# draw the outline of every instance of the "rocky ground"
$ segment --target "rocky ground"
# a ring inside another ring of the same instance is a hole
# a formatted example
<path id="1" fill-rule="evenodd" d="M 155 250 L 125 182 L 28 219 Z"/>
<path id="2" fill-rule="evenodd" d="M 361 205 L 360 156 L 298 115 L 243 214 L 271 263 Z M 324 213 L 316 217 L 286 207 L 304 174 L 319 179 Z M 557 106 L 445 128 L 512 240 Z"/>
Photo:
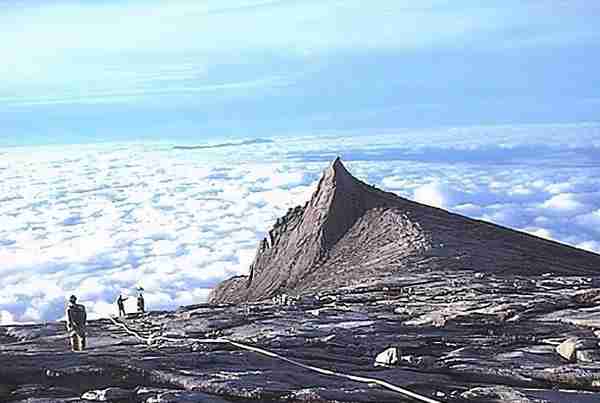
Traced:
<path id="1" fill-rule="evenodd" d="M 421 271 L 379 278 L 371 278 L 353 286 L 292 298 L 233 305 L 199 305 L 182 308 L 174 312 L 152 312 L 123 320 L 129 328 L 152 340 L 149 344 L 108 319 L 90 322 L 87 352 L 70 353 L 63 323 L 0 327 L 0 402 L 78 402 L 94 400 L 141 402 L 412 402 L 401 394 L 376 385 L 320 374 L 281 360 L 224 343 L 201 343 L 197 339 L 223 337 L 261 348 L 302 363 L 343 373 L 379 379 L 441 402 L 600 402 L 600 332 L 600 277 L 561 277 L 551 274 L 529 277 L 486 274 L 469 271 L 433 272 Z M 378 355 L 383 364 L 375 366 Z"/>

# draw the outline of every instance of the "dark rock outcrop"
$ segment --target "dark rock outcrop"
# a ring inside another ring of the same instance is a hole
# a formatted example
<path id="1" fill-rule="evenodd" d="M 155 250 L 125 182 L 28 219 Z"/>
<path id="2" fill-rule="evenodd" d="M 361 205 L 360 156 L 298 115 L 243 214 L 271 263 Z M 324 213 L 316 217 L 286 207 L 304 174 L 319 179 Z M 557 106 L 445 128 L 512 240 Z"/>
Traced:
<path id="1" fill-rule="evenodd" d="M 305 206 L 294 209 L 278 221 L 259 246 L 248 277 L 238 277 L 222 282 L 211 294 L 210 301 L 216 303 L 250 301 L 258 301 L 284 292 L 294 294 L 355 284 L 376 275 L 399 273 L 415 269 L 433 272 L 441 270 L 471 270 L 480 272 L 511 275 L 522 274 L 539 275 L 545 273 L 573 275 L 590 275 L 600 271 L 600 256 L 596 254 L 489 223 L 472 219 L 411 201 L 377 189 L 353 177 L 337 158 L 325 171 L 312 198 Z"/>
<path id="2" fill-rule="evenodd" d="M 0 402 L 84 402 L 81 396 L 127 396 L 129 402 L 253 402 L 326 403 L 349 402 L 377 403 L 410 402 L 400 394 L 368 384 L 322 375 L 280 360 L 223 343 L 205 343 L 198 339 L 222 337 L 264 349 L 301 363 L 348 374 L 383 380 L 444 403 L 523 401 L 554 403 L 588 403 L 600 401 L 600 347 L 594 331 L 600 328 L 600 308 L 581 296 L 599 292 L 600 277 L 477 275 L 473 272 L 452 270 L 434 273 L 412 272 L 368 280 L 364 284 L 315 293 L 313 298 L 292 298 L 291 304 L 251 303 L 232 305 L 195 305 L 172 312 L 151 312 L 143 316 L 131 315 L 124 322 L 143 337 L 156 339 L 152 344 L 136 338 L 108 320 L 92 321 L 89 330 L 89 349 L 82 353 L 70 353 L 65 327 L 52 324 L 0 327 L 0 384 Z M 564 341 L 575 341 L 575 359 L 568 361 L 556 350 Z M 382 365 L 376 365 L 377 356 L 392 348 L 396 353 Z M 589 352 L 592 362 L 578 359 L 577 352 Z"/>

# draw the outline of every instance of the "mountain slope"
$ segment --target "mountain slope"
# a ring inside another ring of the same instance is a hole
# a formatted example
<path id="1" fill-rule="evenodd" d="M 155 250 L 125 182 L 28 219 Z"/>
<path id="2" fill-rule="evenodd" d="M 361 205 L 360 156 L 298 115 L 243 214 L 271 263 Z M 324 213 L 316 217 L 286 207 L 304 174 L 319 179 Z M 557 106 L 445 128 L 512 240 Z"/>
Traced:
<path id="1" fill-rule="evenodd" d="M 585 251 L 486 222 L 472 219 L 411 201 L 377 189 L 353 177 L 337 158 L 325 171 L 311 200 L 304 206 L 293 209 L 280 219 L 259 246 L 248 276 L 235 277 L 220 284 L 211 294 L 210 301 L 216 303 L 260 300 L 284 292 L 293 294 L 308 290 L 318 290 L 355 284 L 375 276 L 410 271 L 468 270 L 505 275 L 538 275 L 548 272 L 563 275 L 590 275 L 600 271 L 600 255 Z"/>

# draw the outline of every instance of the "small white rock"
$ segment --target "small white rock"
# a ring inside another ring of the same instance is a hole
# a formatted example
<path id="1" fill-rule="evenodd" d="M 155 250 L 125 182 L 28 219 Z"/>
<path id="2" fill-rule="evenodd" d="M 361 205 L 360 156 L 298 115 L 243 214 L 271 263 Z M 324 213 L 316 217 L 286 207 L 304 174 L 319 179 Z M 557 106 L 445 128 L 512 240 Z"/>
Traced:
<path id="1" fill-rule="evenodd" d="M 375 361 L 375 365 L 393 365 L 398 362 L 399 352 L 397 347 L 390 347 L 377 355 Z"/>
<path id="2" fill-rule="evenodd" d="M 575 359 L 577 338 L 569 338 L 556 347 L 556 351 L 560 356 L 569 361 L 574 361 Z"/>
<path id="3" fill-rule="evenodd" d="M 132 391 L 125 389 L 119 388 L 113 387 L 115 388 L 109 388 L 102 390 L 91 390 L 84 393 L 81 397 L 83 400 L 98 401 L 103 401 L 122 400 L 129 399 L 133 395 Z"/>

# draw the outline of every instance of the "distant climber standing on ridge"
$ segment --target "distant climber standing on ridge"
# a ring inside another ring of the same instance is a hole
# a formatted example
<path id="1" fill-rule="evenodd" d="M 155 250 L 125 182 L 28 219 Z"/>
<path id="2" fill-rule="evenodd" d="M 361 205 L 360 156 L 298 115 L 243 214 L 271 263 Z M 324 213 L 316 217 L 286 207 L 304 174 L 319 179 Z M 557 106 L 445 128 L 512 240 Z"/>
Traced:
<path id="1" fill-rule="evenodd" d="M 71 295 L 66 311 L 66 324 L 72 351 L 83 351 L 86 346 L 86 324 L 87 316 L 85 306 L 76 303 L 77 299 L 75 295 Z"/>
<path id="2" fill-rule="evenodd" d="M 126 314 L 124 306 L 124 301 L 128 299 L 128 297 L 123 297 L 122 294 L 119 294 L 119 296 L 116 301 L 118 308 L 119 316 L 125 316 Z"/>
<path id="3" fill-rule="evenodd" d="M 145 311 L 145 303 L 144 298 L 142 292 L 143 292 L 143 288 L 141 288 L 140 287 L 139 292 L 137 299 L 137 309 L 138 313 L 144 313 Z"/>

